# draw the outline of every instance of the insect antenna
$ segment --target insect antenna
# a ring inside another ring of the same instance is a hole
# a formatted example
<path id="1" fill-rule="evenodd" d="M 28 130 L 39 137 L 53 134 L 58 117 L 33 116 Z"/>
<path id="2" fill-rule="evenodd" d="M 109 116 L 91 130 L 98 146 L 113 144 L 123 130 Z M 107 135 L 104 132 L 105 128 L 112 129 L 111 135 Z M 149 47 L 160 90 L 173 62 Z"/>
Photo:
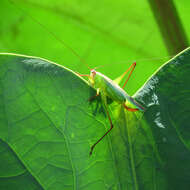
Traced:
<path id="1" fill-rule="evenodd" d="M 29 17 L 35 22 L 43 28 L 53 37 L 58 41 L 65 47 L 73 53 L 73 56 L 74 54 L 77 58 L 78 56 L 78 58 L 82 64 L 86 65 L 89 70 L 91 70 L 91 69 L 86 63 L 82 57 L 80 56 L 79 55 L 75 50 L 68 45 L 54 33 L 48 29 L 45 25 L 41 23 L 34 17 L 19 6 L 17 6 L 17 4 L 13 1 L 15 0 L 7 0 L 12 4 L 19 10 Z"/>
<path id="2" fill-rule="evenodd" d="M 96 70 L 100 68 L 105 66 L 106 65 L 102 65 L 98 66 L 92 69 Z"/>

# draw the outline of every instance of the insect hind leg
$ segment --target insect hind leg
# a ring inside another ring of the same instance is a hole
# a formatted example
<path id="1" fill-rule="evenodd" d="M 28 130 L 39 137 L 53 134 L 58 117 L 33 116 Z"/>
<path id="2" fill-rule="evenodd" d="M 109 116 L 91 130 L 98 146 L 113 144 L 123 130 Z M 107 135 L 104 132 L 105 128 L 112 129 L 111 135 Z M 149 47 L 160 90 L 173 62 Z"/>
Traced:
<path id="1" fill-rule="evenodd" d="M 136 62 L 135 62 L 123 73 L 122 77 L 124 77 L 130 70 L 130 72 L 123 86 L 121 87 L 124 88 L 125 87 L 128 81 L 136 66 Z"/>
<path id="2" fill-rule="evenodd" d="M 124 104 L 123 103 L 124 108 L 129 111 L 134 112 L 139 111 L 139 109 L 137 108 L 131 108 L 127 106 Z"/>

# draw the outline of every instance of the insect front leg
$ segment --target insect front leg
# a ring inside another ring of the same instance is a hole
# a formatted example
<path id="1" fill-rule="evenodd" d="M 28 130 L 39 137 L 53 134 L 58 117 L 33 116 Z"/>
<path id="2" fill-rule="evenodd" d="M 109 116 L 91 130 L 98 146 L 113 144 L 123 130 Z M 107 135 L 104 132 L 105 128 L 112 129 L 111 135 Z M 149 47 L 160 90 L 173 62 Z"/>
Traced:
<path id="1" fill-rule="evenodd" d="M 88 99 L 88 101 L 91 101 L 94 100 L 98 95 L 99 97 L 100 91 L 99 87 L 96 92 L 96 95 L 93 96 Z"/>
<path id="2" fill-rule="evenodd" d="M 81 74 L 77 72 L 76 73 L 80 76 L 85 76 L 89 78 L 91 76 L 88 74 Z"/>
<path id="3" fill-rule="evenodd" d="M 91 146 L 91 149 L 89 155 L 91 156 L 94 149 L 97 144 L 110 132 L 113 128 L 114 127 L 109 113 L 108 108 L 106 96 L 104 93 L 101 93 L 101 95 L 104 107 L 110 123 L 110 128 L 98 141 Z"/>

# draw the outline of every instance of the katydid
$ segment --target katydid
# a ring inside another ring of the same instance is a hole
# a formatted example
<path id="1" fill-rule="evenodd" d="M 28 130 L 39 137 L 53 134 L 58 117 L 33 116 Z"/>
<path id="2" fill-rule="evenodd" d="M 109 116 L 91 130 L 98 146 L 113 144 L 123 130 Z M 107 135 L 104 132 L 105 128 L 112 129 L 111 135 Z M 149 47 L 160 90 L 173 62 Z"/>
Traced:
<path id="1" fill-rule="evenodd" d="M 86 76 L 89 78 L 89 82 L 91 86 L 95 88 L 97 90 L 96 95 L 90 98 L 89 100 L 91 100 L 96 97 L 96 96 L 101 95 L 102 101 L 104 105 L 104 107 L 110 123 L 110 129 L 96 142 L 91 146 L 90 155 L 92 155 L 92 153 L 96 145 L 113 129 L 113 124 L 108 110 L 107 97 L 108 97 L 120 104 L 127 110 L 132 112 L 139 111 L 144 111 L 145 109 L 130 96 L 126 93 L 123 89 L 127 83 L 136 65 L 136 62 L 134 62 L 123 74 L 121 77 L 122 78 L 126 75 L 128 71 L 130 71 L 129 75 L 122 88 L 116 83 L 106 76 L 101 73 L 96 71 L 95 69 L 91 69 L 90 74 L 91 75 L 84 75 L 78 74 L 81 76 Z M 129 102 L 137 108 L 131 108 L 126 105 L 127 100 Z"/>
<path id="2" fill-rule="evenodd" d="M 108 110 L 107 97 L 108 97 L 120 104 L 128 111 L 134 112 L 137 111 L 145 111 L 145 109 L 131 97 L 126 93 L 123 89 L 126 85 L 136 65 L 136 61 L 125 71 L 121 77 L 121 80 L 130 70 L 130 72 L 122 88 L 116 83 L 101 73 L 96 71 L 95 69 L 90 69 L 88 66 L 78 54 L 69 46 L 62 40 L 58 38 L 55 34 L 48 30 L 45 25 L 41 24 L 39 21 L 22 9 L 23 8 L 17 7 L 27 14 L 33 21 L 37 23 L 47 31 L 57 40 L 61 42 L 64 46 L 65 47 L 72 51 L 73 54 L 79 58 L 81 62 L 87 66 L 90 70 L 90 74 L 89 75 L 85 75 L 79 74 L 81 76 L 87 76 L 89 80 L 90 85 L 96 89 L 96 95 L 93 97 L 89 98 L 90 101 L 95 97 L 99 95 L 101 96 L 102 100 L 110 125 L 110 129 L 96 142 L 92 145 L 90 151 L 90 155 L 92 155 L 92 153 L 96 145 L 113 129 L 113 123 L 111 119 L 110 114 Z M 128 107 L 126 104 L 127 101 L 131 103 L 131 104 L 135 106 L 135 108 Z M 8 0 L 13 4 L 15 4 L 13 0 Z"/>

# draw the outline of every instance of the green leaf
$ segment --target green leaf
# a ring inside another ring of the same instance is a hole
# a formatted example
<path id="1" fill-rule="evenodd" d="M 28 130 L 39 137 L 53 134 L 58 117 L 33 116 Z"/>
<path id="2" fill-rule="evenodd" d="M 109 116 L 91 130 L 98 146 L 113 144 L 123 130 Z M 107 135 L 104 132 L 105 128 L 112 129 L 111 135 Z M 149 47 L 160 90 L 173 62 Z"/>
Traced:
<path id="1" fill-rule="evenodd" d="M 128 112 L 121 106 L 114 102 L 110 104 L 109 109 L 114 125 L 113 131 L 97 145 L 91 157 L 89 157 L 90 148 L 106 131 L 110 126 L 102 105 L 99 99 L 89 103 L 88 99 L 96 92 L 88 86 L 87 82 L 70 70 L 64 67 L 40 58 L 22 56 L 11 54 L 0 54 L 0 61 L 0 177 L 0 189 L 37 189 L 67 189 L 122 189 L 136 190 L 159 189 L 189 189 L 189 164 L 190 160 L 188 126 L 190 115 L 189 109 L 190 105 L 188 96 L 190 91 L 189 85 L 190 59 L 190 49 L 187 49 L 166 64 L 148 80 L 146 84 L 134 95 L 135 99 L 146 107 L 145 113 Z"/>
<path id="2" fill-rule="evenodd" d="M 190 93 L 190 48 L 188 48 L 160 68 L 136 94 L 135 96 L 136 100 L 147 106 L 147 109 L 143 116 L 144 122 L 144 127 L 151 130 L 154 141 L 153 141 L 157 148 L 156 152 L 158 153 L 160 158 L 163 164 L 157 168 L 157 172 L 162 168 L 164 172 L 166 180 L 169 186 L 169 189 L 177 190 L 178 189 L 190 189 L 190 184 L 189 180 L 190 176 L 190 164 L 189 166 L 190 158 L 190 130 L 189 126 L 190 120 L 190 101 L 189 97 Z"/>
<path id="3" fill-rule="evenodd" d="M 117 186 L 118 182 L 111 151 L 106 138 L 104 143 L 101 143 L 95 154 L 89 159 L 90 146 L 95 142 L 98 137 L 105 133 L 105 117 L 98 102 L 88 104 L 88 99 L 95 91 L 90 88 L 85 81 L 78 77 L 71 71 L 63 67 L 42 59 L 37 58 L 7 54 L 1 54 L 0 59 L 0 75 L 1 81 L 0 86 L 1 90 L 0 113 L 0 137 L 2 141 L 2 149 L 9 148 L 5 150 L 10 154 L 8 161 L 4 156 L 0 156 L 0 169 L 11 162 L 14 165 L 10 169 L 15 172 L 4 169 L 6 174 L 2 173 L 0 187 L 6 187 L 7 183 L 3 176 L 9 180 L 10 186 L 14 186 L 14 181 L 10 178 L 19 177 L 20 173 L 27 175 L 25 181 L 35 178 L 33 183 L 39 188 L 48 189 L 106 189 L 112 186 Z M 18 189 L 22 189 L 26 187 L 18 182 Z"/>

